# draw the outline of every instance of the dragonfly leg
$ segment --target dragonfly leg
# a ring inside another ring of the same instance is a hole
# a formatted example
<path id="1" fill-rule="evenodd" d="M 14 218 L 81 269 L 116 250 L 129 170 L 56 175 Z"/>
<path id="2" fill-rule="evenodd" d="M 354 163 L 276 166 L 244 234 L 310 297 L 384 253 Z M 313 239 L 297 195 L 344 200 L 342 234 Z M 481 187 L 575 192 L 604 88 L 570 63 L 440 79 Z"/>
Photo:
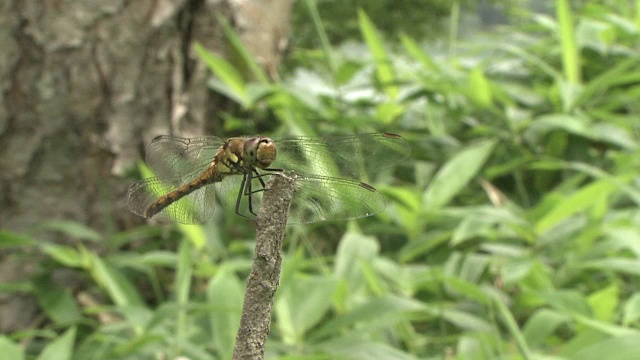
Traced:
<path id="1" fill-rule="evenodd" d="M 249 212 L 252 214 L 257 216 L 253 209 L 253 197 L 252 195 L 253 193 L 251 189 L 254 175 L 253 174 L 255 170 L 254 168 L 245 175 L 245 177 L 248 177 L 247 182 L 245 185 L 245 195 L 248 196 L 249 208 Z"/>
<path id="2" fill-rule="evenodd" d="M 265 173 L 261 174 L 254 168 L 249 176 L 249 182 L 245 188 L 245 193 L 249 198 L 249 209 L 250 213 L 257 216 L 257 215 L 253 208 L 253 194 L 260 192 L 265 191 L 266 184 L 262 177 L 271 175 L 271 173 Z M 252 181 L 255 177 L 260 183 L 261 187 L 258 189 L 252 189 Z"/>
<path id="3" fill-rule="evenodd" d="M 255 175 L 256 173 L 256 179 L 257 177 L 260 182 L 262 187 L 263 188 L 255 192 L 262 191 L 265 189 L 266 185 L 263 179 L 261 178 L 263 177 L 271 174 L 259 174 L 254 168 Z"/>
<path id="4" fill-rule="evenodd" d="M 246 216 L 241 213 L 240 210 L 240 204 L 245 191 L 244 192 L 246 185 L 247 175 L 246 173 L 243 177 L 238 194 L 236 202 L 235 209 L 236 214 L 246 218 Z"/>

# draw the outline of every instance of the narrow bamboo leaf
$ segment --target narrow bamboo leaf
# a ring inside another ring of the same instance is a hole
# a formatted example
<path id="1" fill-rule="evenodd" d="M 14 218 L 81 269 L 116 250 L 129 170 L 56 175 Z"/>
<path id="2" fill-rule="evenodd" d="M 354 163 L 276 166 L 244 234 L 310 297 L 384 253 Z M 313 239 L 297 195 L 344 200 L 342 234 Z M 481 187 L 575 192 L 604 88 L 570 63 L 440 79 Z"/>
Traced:
<path id="1" fill-rule="evenodd" d="M 144 306 L 143 302 L 136 290 L 134 286 L 130 283 L 129 279 L 113 266 L 96 255 L 90 255 L 91 265 L 91 274 L 95 281 L 106 290 L 115 304 L 122 306 Z"/>
<path id="2" fill-rule="evenodd" d="M 527 342 L 531 346 L 536 346 L 545 342 L 549 336 L 553 335 L 558 328 L 563 325 L 571 322 L 572 320 L 569 314 L 564 313 L 557 311 L 543 308 L 536 311 L 526 322 L 523 329 L 523 335 Z"/>
<path id="3" fill-rule="evenodd" d="M 406 110 L 404 106 L 395 102 L 386 102 L 379 105 L 376 109 L 376 119 L 379 119 L 382 123 L 389 124 L 393 122 L 397 118 L 401 116 Z"/>
<path id="4" fill-rule="evenodd" d="M 455 309 L 443 309 L 441 313 L 442 318 L 451 323 L 455 325 L 459 328 L 465 330 L 470 331 L 489 332 L 492 328 L 491 324 L 486 320 L 479 316 L 471 312 L 464 311 Z"/>
<path id="5" fill-rule="evenodd" d="M 74 298 L 71 294 L 69 290 L 53 286 L 48 278 L 46 279 L 41 278 L 35 280 L 36 282 L 33 287 L 38 302 L 49 318 L 57 325 L 62 327 L 69 326 L 78 322 L 81 320 L 81 312 Z"/>
<path id="6" fill-rule="evenodd" d="M 607 322 L 615 322 L 617 317 L 616 310 L 619 304 L 618 302 L 620 293 L 620 288 L 615 284 L 613 284 L 592 294 L 587 298 L 594 314 L 595 319 Z"/>
<path id="7" fill-rule="evenodd" d="M 31 238 L 22 234 L 18 234 L 10 231 L 4 230 L 0 230 L 0 248 L 6 248 L 22 246 L 27 246 L 34 245 L 36 242 Z"/>
<path id="8" fill-rule="evenodd" d="M 243 301 L 243 286 L 232 270 L 228 269 L 221 269 L 209 283 L 207 291 L 208 301 L 213 309 L 207 313 L 212 332 L 213 344 L 218 352 L 221 354 L 220 358 L 231 358 L 235 342 L 236 333 L 239 327 Z"/>
<path id="9" fill-rule="evenodd" d="M 379 246 L 373 237 L 366 236 L 352 232 L 348 232 L 341 241 L 338 247 L 334 268 L 334 272 L 337 277 L 344 279 L 347 283 L 351 291 L 355 291 L 364 285 L 362 277 L 362 270 L 359 265 L 360 261 L 370 261 L 379 253 Z"/>
<path id="10" fill-rule="evenodd" d="M 345 331 L 350 327 L 356 324 L 360 324 L 364 325 L 371 324 L 385 324 L 390 326 L 396 324 L 406 316 L 413 313 L 426 312 L 431 315 L 440 314 L 438 309 L 431 308 L 423 303 L 416 300 L 387 295 L 381 298 L 373 298 L 362 304 L 350 312 L 333 318 L 322 325 L 318 330 L 314 331 L 309 339 L 320 339 L 338 333 Z"/>
<path id="11" fill-rule="evenodd" d="M 175 292 L 176 300 L 179 304 L 183 305 L 187 303 L 189 299 L 193 269 L 192 248 L 189 242 L 183 241 L 180 245 L 178 255 L 178 262 L 175 285 Z M 184 313 L 185 309 L 181 309 L 178 314 L 178 329 L 186 330 L 186 324 L 181 321 L 186 321 L 186 314 Z"/>
<path id="12" fill-rule="evenodd" d="M 71 237 L 82 240 L 99 241 L 102 239 L 102 235 L 98 232 L 81 223 L 70 221 L 50 221 L 43 224 L 44 228 L 60 232 L 65 234 Z"/>
<path id="13" fill-rule="evenodd" d="M 397 360 L 416 360 L 415 356 L 407 353 L 396 348 L 379 341 L 375 341 L 360 338 L 352 334 L 348 334 L 342 337 L 333 337 L 329 340 L 318 345 L 322 349 L 333 359 L 356 359 L 379 360 L 386 360 L 390 359 Z M 312 355 L 307 358 L 309 360 L 315 359 L 316 360 L 328 358 L 325 356 Z M 306 358 L 295 356 L 296 359 L 304 360 Z"/>
<path id="14" fill-rule="evenodd" d="M 224 59 L 206 50 L 202 45 L 195 43 L 194 45 L 194 49 L 200 58 L 206 63 L 209 68 L 231 91 L 235 98 L 241 100 L 241 104 L 246 104 L 246 89 L 244 80 L 239 72 L 228 62 Z"/>
<path id="15" fill-rule="evenodd" d="M 177 224 L 180 230 L 196 249 L 202 249 L 202 248 L 206 242 L 206 235 L 204 229 L 202 225 L 195 225 Z"/>
<path id="16" fill-rule="evenodd" d="M 25 359 L 25 355 L 23 350 L 21 346 L 15 343 L 7 337 L 0 335 L 0 353 L 7 359 L 17 360 L 21 360 Z"/>
<path id="17" fill-rule="evenodd" d="M 180 245 L 178 255 L 178 263 L 176 277 L 176 282 L 175 286 L 176 290 L 176 299 L 180 302 L 185 302 L 189 297 L 189 292 L 191 285 L 191 280 L 193 269 L 192 248 L 188 242 L 182 242 Z"/>
<path id="18" fill-rule="evenodd" d="M 562 58 L 565 78 L 569 84 L 576 84 L 580 83 L 580 63 L 579 50 L 577 46 L 574 25 L 571 11 L 568 0 L 558 0 L 556 3 L 556 9 L 560 34 L 562 53 Z"/>
<path id="19" fill-rule="evenodd" d="M 535 226 L 537 234 L 542 234 L 562 221 L 577 213 L 585 211 L 598 204 L 603 197 L 607 197 L 616 190 L 615 184 L 605 178 L 594 182 L 584 187 L 567 198 L 560 201 L 542 218 L 538 222 Z"/>
<path id="20" fill-rule="evenodd" d="M 622 325 L 627 326 L 632 323 L 637 322 L 640 317 L 640 293 L 635 293 L 628 299 L 624 305 Z"/>
<path id="21" fill-rule="evenodd" d="M 72 359 L 73 347 L 75 341 L 76 333 L 76 327 L 68 329 L 65 333 L 49 344 L 48 344 L 40 354 L 37 359 L 40 360 L 63 360 Z M 3 354 L 4 357 L 7 354 Z"/>
<path id="22" fill-rule="evenodd" d="M 497 312 L 502 321 L 505 325 L 515 342 L 524 360 L 525 359 L 532 359 L 533 355 L 525 338 L 515 318 L 509 308 L 504 302 L 501 296 L 496 292 L 492 292 L 492 294 Z"/>
<path id="23" fill-rule="evenodd" d="M 315 0 L 304 0 L 312 20 L 317 35 L 320 40 L 322 49 L 325 57 L 328 63 L 332 74 L 336 74 L 337 67 L 335 59 L 333 55 L 333 51 L 322 21 L 318 10 L 317 5 Z"/>
<path id="24" fill-rule="evenodd" d="M 469 76 L 469 97 L 478 105 L 485 108 L 490 108 L 493 104 L 493 99 L 491 87 L 489 81 L 485 76 L 482 70 L 478 68 L 474 68 L 471 72 Z"/>
<path id="25" fill-rule="evenodd" d="M 384 47 L 382 39 L 374 25 L 364 11 L 360 10 L 358 13 L 360 29 L 369 48 L 373 56 L 376 67 L 376 74 L 379 81 L 382 86 L 385 93 L 390 99 L 396 99 L 399 92 L 397 85 L 397 80 L 389 57 Z"/>
<path id="26" fill-rule="evenodd" d="M 280 331 L 285 342 L 296 343 L 302 341 L 306 332 L 322 320 L 325 319 L 330 308 L 334 292 L 338 286 L 338 279 L 328 276 L 312 276 L 294 275 L 281 285 L 275 307 L 277 319 L 286 319 L 282 324 Z"/>
<path id="27" fill-rule="evenodd" d="M 630 85 L 638 83 L 638 72 L 632 70 L 638 65 L 638 60 L 635 56 L 626 60 L 621 61 L 614 66 L 605 70 L 605 71 L 598 73 L 596 77 L 590 80 L 585 86 L 578 99 L 576 99 L 576 105 L 581 105 L 593 100 L 596 94 L 605 93 L 614 87 L 628 84 Z"/>
<path id="28" fill-rule="evenodd" d="M 580 315 L 587 317 L 591 316 L 591 310 L 587 302 L 587 300 L 582 294 L 575 290 L 549 290 L 539 294 L 549 305 L 558 310 L 571 314 L 575 316 Z"/>
<path id="29" fill-rule="evenodd" d="M 640 276 L 640 262 L 636 259 L 623 258 L 615 257 L 611 257 L 602 259 L 587 261 L 580 263 L 579 267 L 582 268 L 593 269 L 610 272 L 610 271 L 633 275 L 636 276 Z"/>
<path id="30" fill-rule="evenodd" d="M 496 143 L 494 140 L 487 140 L 472 145 L 462 150 L 451 159 L 438 171 L 423 197 L 425 205 L 431 209 L 437 208 L 446 205 L 454 196 L 460 192 L 479 171 L 491 153 Z"/>
<path id="31" fill-rule="evenodd" d="M 583 348 L 567 357 L 567 359 L 576 360 L 599 360 L 603 359 L 612 360 L 619 360 L 640 359 L 640 346 L 637 345 L 640 343 L 640 334 L 630 334 L 628 335 L 608 338 Z"/>
<path id="32" fill-rule="evenodd" d="M 42 246 L 42 251 L 48 255 L 53 259 L 58 262 L 66 266 L 73 267 L 84 267 L 87 263 L 87 259 L 84 253 L 73 248 L 68 246 L 64 246 L 55 244 L 47 244 Z"/>
<path id="33" fill-rule="evenodd" d="M 244 45 L 242 41 L 238 36 L 225 17 L 219 15 L 217 18 L 221 25 L 225 33 L 225 35 L 232 48 L 239 57 L 243 64 L 251 73 L 252 78 L 262 83 L 269 83 L 268 77 L 263 70 L 260 65 L 256 62 L 254 57 Z"/>
<path id="34" fill-rule="evenodd" d="M 422 50 L 419 46 L 413 39 L 409 37 L 404 34 L 400 34 L 400 39 L 403 46 L 410 56 L 414 59 L 420 62 L 425 70 L 429 71 L 438 71 L 440 70 L 433 60 L 426 52 Z"/>

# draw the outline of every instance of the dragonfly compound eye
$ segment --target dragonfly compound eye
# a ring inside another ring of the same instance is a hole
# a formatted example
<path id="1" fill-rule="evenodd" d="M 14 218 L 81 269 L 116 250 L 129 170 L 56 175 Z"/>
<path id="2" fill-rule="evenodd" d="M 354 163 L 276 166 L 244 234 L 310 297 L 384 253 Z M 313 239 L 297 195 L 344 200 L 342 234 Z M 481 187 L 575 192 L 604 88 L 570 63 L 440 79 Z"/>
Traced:
<path id="1" fill-rule="evenodd" d="M 244 145 L 244 156 L 245 160 L 254 166 L 264 169 L 270 166 L 275 159 L 276 149 L 275 143 L 271 139 L 264 137 L 256 137 L 254 138 L 247 139 Z"/>
<path id="2" fill-rule="evenodd" d="M 259 142 L 257 147 L 256 160 L 256 166 L 263 168 L 267 168 L 274 162 L 276 155 L 276 145 L 271 139 L 267 138 L 261 138 Z"/>

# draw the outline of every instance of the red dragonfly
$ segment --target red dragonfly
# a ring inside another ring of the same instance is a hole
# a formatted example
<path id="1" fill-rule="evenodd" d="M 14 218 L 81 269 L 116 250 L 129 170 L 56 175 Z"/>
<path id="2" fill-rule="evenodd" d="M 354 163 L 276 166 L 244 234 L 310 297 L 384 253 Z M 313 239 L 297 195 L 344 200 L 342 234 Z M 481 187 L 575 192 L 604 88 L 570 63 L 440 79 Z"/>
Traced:
<path id="1" fill-rule="evenodd" d="M 385 208 L 384 198 L 375 188 L 364 182 L 357 180 L 381 169 L 398 163 L 408 157 L 410 150 L 408 142 L 399 135 L 388 133 L 375 133 L 345 136 L 325 137 L 297 137 L 274 141 L 267 137 L 230 138 L 226 140 L 216 137 L 183 138 L 170 136 L 159 136 L 152 141 L 147 150 L 146 161 L 157 177 L 138 181 L 130 186 L 128 204 L 132 212 L 146 218 L 168 219 L 187 224 L 204 222 L 214 214 L 216 197 L 225 207 L 234 209 L 237 214 L 247 218 L 255 218 L 260 205 L 266 177 L 280 172 L 284 169 L 293 171 L 296 177 L 296 189 L 290 209 L 288 223 L 308 223 L 322 221 L 350 219 L 374 215 Z"/>

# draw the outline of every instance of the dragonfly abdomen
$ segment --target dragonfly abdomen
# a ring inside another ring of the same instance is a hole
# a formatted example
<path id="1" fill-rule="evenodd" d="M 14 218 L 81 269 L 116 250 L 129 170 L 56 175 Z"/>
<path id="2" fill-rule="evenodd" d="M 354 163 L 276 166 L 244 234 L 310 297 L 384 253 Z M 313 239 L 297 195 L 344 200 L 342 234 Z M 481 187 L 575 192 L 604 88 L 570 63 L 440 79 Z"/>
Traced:
<path id="1" fill-rule="evenodd" d="M 162 211 L 173 203 L 196 190 L 200 189 L 204 186 L 212 183 L 221 181 L 223 177 L 221 173 L 214 171 L 205 171 L 202 175 L 190 182 L 177 189 L 170 192 L 160 197 L 152 204 L 148 208 L 145 212 L 144 217 L 151 218 Z"/>

